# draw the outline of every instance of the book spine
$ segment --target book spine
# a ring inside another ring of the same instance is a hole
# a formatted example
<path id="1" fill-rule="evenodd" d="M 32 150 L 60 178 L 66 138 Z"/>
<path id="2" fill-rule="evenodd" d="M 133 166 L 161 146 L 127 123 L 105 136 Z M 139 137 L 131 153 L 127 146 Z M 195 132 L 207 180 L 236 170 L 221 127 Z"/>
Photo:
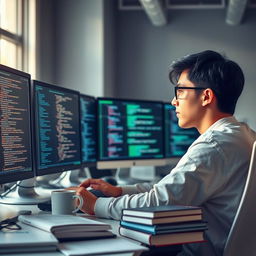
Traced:
<path id="1" fill-rule="evenodd" d="M 196 214 L 202 214 L 202 210 L 200 207 L 190 206 L 179 206 L 175 207 L 174 204 L 172 208 L 170 205 L 170 209 L 163 210 L 160 205 L 158 208 L 157 206 L 153 209 L 149 210 L 150 208 L 129 209 L 123 209 L 122 214 L 125 215 L 134 216 L 151 218 L 158 217 L 178 216 L 184 216 Z"/>
<path id="2" fill-rule="evenodd" d="M 133 230 L 150 234 L 154 235 L 161 234 L 181 233 L 183 232 L 202 231 L 206 230 L 207 228 L 207 226 L 206 225 L 196 226 L 191 226 L 187 225 L 187 226 L 183 224 L 179 227 L 179 225 L 172 226 L 164 225 L 167 228 L 159 228 L 158 230 L 159 225 L 154 225 L 150 226 L 150 225 L 137 224 L 137 223 L 121 221 L 120 224 L 122 227 Z"/>
<path id="3" fill-rule="evenodd" d="M 186 222 L 197 221 L 202 221 L 202 215 L 200 214 L 196 215 L 182 216 L 173 217 L 155 218 L 142 218 L 133 216 L 123 215 L 122 217 L 122 221 L 126 221 L 131 222 L 138 223 L 146 225 L 156 225 L 161 224 Z"/>
<path id="4" fill-rule="evenodd" d="M 142 243 L 150 245 L 150 239 L 151 235 L 146 234 L 135 231 L 132 231 L 132 234 L 129 233 L 131 233 L 130 230 L 122 227 L 119 227 L 119 234 L 122 236 L 138 241 Z"/>
<path id="5" fill-rule="evenodd" d="M 35 223 L 32 222 L 24 218 L 22 218 L 22 214 L 19 218 L 19 222 L 20 221 L 25 224 L 31 226 L 35 228 L 37 228 L 44 231 L 49 232 L 51 232 L 51 230 L 49 230 L 43 226 L 39 224 Z"/>
<path id="6" fill-rule="evenodd" d="M 122 226 L 122 227 L 130 229 L 139 231 L 144 232 L 151 234 L 156 234 L 156 231 L 154 226 L 147 225 L 143 225 L 130 222 L 127 222 L 121 221 L 120 226 Z"/>

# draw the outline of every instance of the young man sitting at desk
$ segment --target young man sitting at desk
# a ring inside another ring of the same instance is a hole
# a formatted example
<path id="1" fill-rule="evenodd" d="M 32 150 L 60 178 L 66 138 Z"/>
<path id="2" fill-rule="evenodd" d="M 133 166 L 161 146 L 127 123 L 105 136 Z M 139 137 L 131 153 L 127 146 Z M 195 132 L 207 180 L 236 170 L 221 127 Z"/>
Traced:
<path id="1" fill-rule="evenodd" d="M 97 179 L 88 179 L 81 184 L 77 191 L 84 199 L 83 211 L 90 214 L 94 214 L 98 217 L 120 219 L 122 208 L 133 208 L 174 204 L 199 206 L 203 208 L 204 218 L 208 223 L 208 229 L 205 234 L 207 242 L 184 245 L 182 255 L 192 255 L 201 256 L 222 255 L 226 240 L 239 204 L 240 199 L 244 186 L 249 166 L 251 152 L 253 143 L 256 139 L 256 133 L 249 128 L 246 124 L 238 122 L 233 115 L 237 101 L 243 89 L 244 83 L 244 76 L 242 70 L 236 63 L 213 51 L 205 51 L 187 56 L 173 63 L 169 75 L 171 83 L 176 83 L 175 90 L 175 96 L 172 101 L 172 105 L 176 108 L 179 126 L 183 128 L 195 127 L 201 135 L 190 147 L 187 152 L 181 159 L 175 168 L 154 186 L 146 183 L 122 187 L 116 187 Z M 98 198 L 88 191 L 88 186 L 101 191 L 109 198 Z"/>

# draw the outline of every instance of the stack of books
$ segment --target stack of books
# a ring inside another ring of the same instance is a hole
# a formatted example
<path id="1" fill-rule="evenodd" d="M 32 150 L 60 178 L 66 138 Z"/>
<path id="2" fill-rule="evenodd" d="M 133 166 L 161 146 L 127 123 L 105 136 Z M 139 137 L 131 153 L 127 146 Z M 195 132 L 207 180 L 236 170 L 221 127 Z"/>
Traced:
<path id="1" fill-rule="evenodd" d="M 147 207 L 126 209 L 123 210 L 119 231 L 120 235 L 130 238 L 150 246 L 162 246 L 178 244 L 198 242 L 204 242 L 204 232 L 207 228 L 206 224 L 202 219 L 202 210 L 200 207 L 190 206 L 172 205 L 168 206 Z"/>

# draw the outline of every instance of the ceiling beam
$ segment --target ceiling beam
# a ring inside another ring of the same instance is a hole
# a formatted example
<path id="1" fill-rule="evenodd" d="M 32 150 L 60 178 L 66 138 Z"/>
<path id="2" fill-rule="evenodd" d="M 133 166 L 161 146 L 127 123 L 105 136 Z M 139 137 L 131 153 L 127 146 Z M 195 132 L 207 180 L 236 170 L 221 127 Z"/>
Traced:
<path id="1" fill-rule="evenodd" d="M 158 26 L 162 26 L 167 24 L 167 17 L 166 10 L 164 9 L 160 0 L 139 0 L 143 7 L 146 13 L 151 21 L 153 25 Z"/>
<path id="2" fill-rule="evenodd" d="M 227 24 L 232 25 L 237 25 L 241 23 L 243 16 L 244 15 L 248 0 L 229 0 L 227 8 L 226 21 Z"/>

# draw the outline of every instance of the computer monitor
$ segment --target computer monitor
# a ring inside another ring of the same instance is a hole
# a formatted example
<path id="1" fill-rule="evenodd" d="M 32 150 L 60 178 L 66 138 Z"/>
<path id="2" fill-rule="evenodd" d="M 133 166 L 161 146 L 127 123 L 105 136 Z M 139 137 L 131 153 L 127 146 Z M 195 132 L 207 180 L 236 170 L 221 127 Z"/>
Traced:
<path id="1" fill-rule="evenodd" d="M 80 114 L 81 136 L 81 144 L 82 162 L 82 166 L 85 167 L 94 167 L 96 166 L 97 156 L 97 143 L 96 139 L 97 135 L 97 121 L 96 104 L 96 100 L 94 97 L 82 94 L 80 94 Z"/>
<path id="2" fill-rule="evenodd" d="M 33 82 L 34 102 L 34 119 L 35 141 L 35 162 L 36 176 L 57 173 L 80 168 L 81 164 L 80 129 L 80 120 L 79 93 L 76 91 L 64 88 L 36 80 Z"/>
<path id="3" fill-rule="evenodd" d="M 90 95 L 80 94 L 80 120 L 81 154 L 81 169 L 73 171 L 69 171 L 65 177 L 62 183 L 65 187 L 71 186 L 75 186 L 83 182 L 85 178 L 91 178 L 92 174 L 99 173 L 95 171 L 97 156 L 97 142 L 96 138 L 97 134 L 97 122 L 96 103 L 96 99 Z"/>
<path id="4" fill-rule="evenodd" d="M 0 125 L 0 184 L 2 184 L 30 178 L 34 176 L 33 168 L 32 155 L 31 119 L 30 112 L 30 75 L 26 73 L 1 65 L 0 66 L 0 117 L 1 115 Z"/>
<path id="5" fill-rule="evenodd" d="M 31 119 L 31 79 L 29 74 L 1 65 L 0 66 L 0 114 L 1 118 L 0 123 L 0 184 L 10 183 L 18 181 L 10 188 L 0 195 L 0 202 L 4 204 L 33 204 L 33 203 L 42 201 L 45 199 L 34 192 L 34 179 L 31 179 L 34 175 L 32 150 L 33 151 Z"/>
<path id="6" fill-rule="evenodd" d="M 153 101 L 116 99 L 112 98 L 97 98 L 98 116 L 98 136 L 99 140 L 98 145 L 98 156 L 97 169 L 103 169 L 129 167 L 140 165 L 152 165 L 156 166 L 165 164 L 164 157 L 163 109 L 163 102 Z"/>
<path id="7" fill-rule="evenodd" d="M 165 157 L 168 158 L 176 158 L 178 159 L 184 155 L 189 147 L 199 135 L 199 132 L 194 128 L 184 129 L 179 127 L 175 109 L 170 103 L 164 103 L 164 112 L 165 134 Z"/>

